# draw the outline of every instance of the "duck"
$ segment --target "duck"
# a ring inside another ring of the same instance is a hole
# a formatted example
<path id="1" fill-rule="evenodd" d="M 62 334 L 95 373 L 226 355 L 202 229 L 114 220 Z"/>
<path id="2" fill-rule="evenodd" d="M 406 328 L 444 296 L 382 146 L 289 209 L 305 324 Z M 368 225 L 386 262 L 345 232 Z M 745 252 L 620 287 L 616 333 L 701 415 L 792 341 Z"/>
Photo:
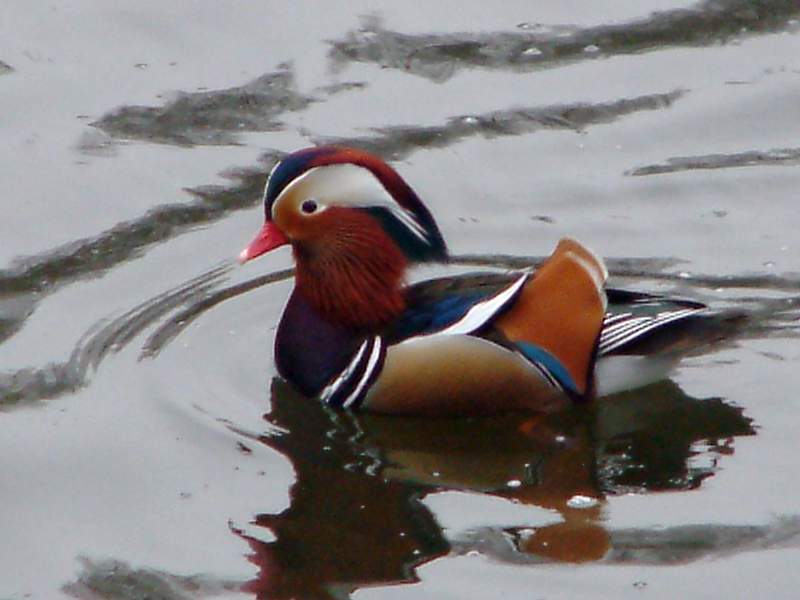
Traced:
<path id="1" fill-rule="evenodd" d="M 278 374 L 306 397 L 315 398 L 331 408 L 410 416 L 475 416 L 517 411 L 548 413 L 663 380 L 681 358 L 725 336 L 725 321 L 699 301 L 607 287 L 608 271 L 602 259 L 573 238 L 561 238 L 550 256 L 536 269 L 471 273 L 408 283 L 409 270 L 424 263 L 449 261 L 448 246 L 431 212 L 401 175 L 381 158 L 363 149 L 325 144 L 295 151 L 278 162 L 267 177 L 263 200 L 265 219 L 262 228 L 238 257 L 242 264 L 288 244 L 295 263 L 294 286 L 279 322 L 273 347 Z"/>

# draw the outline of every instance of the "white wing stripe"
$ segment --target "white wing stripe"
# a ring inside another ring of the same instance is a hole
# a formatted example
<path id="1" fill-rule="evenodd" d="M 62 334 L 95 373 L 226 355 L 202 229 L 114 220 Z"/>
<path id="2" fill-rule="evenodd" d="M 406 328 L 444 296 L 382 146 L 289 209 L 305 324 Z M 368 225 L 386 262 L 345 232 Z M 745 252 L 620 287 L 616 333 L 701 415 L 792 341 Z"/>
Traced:
<path id="1" fill-rule="evenodd" d="M 324 388 L 320 394 L 321 400 L 327 403 L 329 400 L 338 390 L 352 375 L 358 366 L 365 351 L 370 341 L 369 338 L 363 342 L 352 361 L 350 363 L 340 374 L 337 378 Z"/>
<path id="2" fill-rule="evenodd" d="M 683 310 L 667 314 L 666 316 L 661 317 L 657 317 L 649 323 L 642 324 L 632 330 L 628 330 L 621 335 L 617 335 L 612 339 L 603 340 L 599 348 L 601 353 L 606 353 L 619 347 L 647 332 L 672 322 L 702 311 L 704 309 L 683 309 Z"/>
<path id="3" fill-rule="evenodd" d="M 650 323 L 653 319 L 646 317 L 638 317 L 623 322 L 615 324 L 607 328 L 604 326 L 601 333 L 603 343 L 621 335 L 623 335 L 631 330 Z"/>
<path id="4" fill-rule="evenodd" d="M 660 321 L 649 320 L 635 324 L 635 326 L 614 332 L 614 336 L 604 337 L 600 344 L 600 351 L 605 352 L 612 348 L 615 348 L 634 339 L 639 336 L 653 329 L 663 325 L 669 322 L 683 317 L 685 315 L 678 315 L 673 318 L 668 320 L 658 320 Z"/>
<path id="5" fill-rule="evenodd" d="M 447 335 L 468 334 L 473 332 L 482 326 L 504 306 L 509 300 L 515 296 L 527 280 L 529 273 L 525 271 L 513 284 L 497 295 L 489 299 L 474 305 L 467 312 L 461 319 L 444 329 L 427 335 Z"/>
<path id="6" fill-rule="evenodd" d="M 632 313 L 628 313 L 612 314 L 608 314 L 604 319 L 604 327 L 616 322 L 627 318 L 632 316 Z"/>
<path id="7" fill-rule="evenodd" d="M 372 351 L 369 357 L 363 376 L 354 390 L 342 403 L 342 407 L 347 408 L 355 402 L 360 396 L 364 388 L 370 379 L 380 357 L 382 351 L 383 343 L 381 337 L 376 337 L 373 346 Z"/>
<path id="8" fill-rule="evenodd" d="M 604 326 L 602 333 L 603 341 L 610 341 L 611 339 L 630 332 L 633 329 L 638 329 L 643 326 L 648 326 L 654 323 L 658 324 L 669 322 L 677 318 L 691 314 L 700 309 L 682 309 L 678 311 L 665 312 L 659 313 L 653 317 L 635 317 L 619 323 L 616 323 L 608 327 Z"/>

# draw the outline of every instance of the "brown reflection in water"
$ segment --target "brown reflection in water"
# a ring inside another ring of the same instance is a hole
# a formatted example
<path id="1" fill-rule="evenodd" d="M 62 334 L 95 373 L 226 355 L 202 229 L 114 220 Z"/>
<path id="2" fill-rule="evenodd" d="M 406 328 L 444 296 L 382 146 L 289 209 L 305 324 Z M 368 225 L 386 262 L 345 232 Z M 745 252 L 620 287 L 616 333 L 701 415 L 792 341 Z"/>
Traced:
<path id="1" fill-rule="evenodd" d="M 575 563 L 598 560 L 613 555 L 615 534 L 603 525 L 604 497 L 618 493 L 693 489 L 714 473 L 718 456 L 731 453 L 733 436 L 754 434 L 751 423 L 740 410 L 715 398 L 697 399 L 687 396 L 669 381 L 636 394 L 622 395 L 552 416 L 508 415 L 489 418 L 453 419 L 418 419 L 336 413 L 298 395 L 277 379 L 272 386 L 272 410 L 265 418 L 282 433 L 261 436 L 260 440 L 290 458 L 296 473 L 289 508 L 279 514 L 259 514 L 252 525 L 269 529 L 276 539 L 267 543 L 236 529 L 252 548 L 249 559 L 260 568 L 258 576 L 242 588 L 262 598 L 341 598 L 361 587 L 416 581 L 415 567 L 448 553 L 476 550 L 510 562 L 561 561 Z M 466 539 L 448 539 L 420 497 L 444 490 L 462 490 L 487 494 L 556 511 L 562 520 L 539 528 L 523 523 L 516 527 L 480 529 L 466 533 Z M 671 553 L 668 540 L 662 542 L 665 553 Z"/>
<path id="2" fill-rule="evenodd" d="M 255 517 L 253 525 L 269 528 L 277 539 L 267 544 L 237 531 L 253 548 L 249 560 L 261 568 L 258 577 L 242 588 L 264 598 L 336 598 L 369 584 L 414 582 L 414 566 L 449 552 L 449 547 L 432 515 L 419 501 L 420 486 L 380 476 L 383 460 L 370 444 L 364 444 L 357 424 L 344 415 L 333 413 L 299 395 L 283 382 L 275 380 L 272 387 L 272 411 L 265 417 L 271 424 L 287 431 L 283 434 L 261 437 L 262 441 L 287 456 L 295 468 L 296 480 L 290 491 L 291 506 L 278 515 L 260 514 Z"/>

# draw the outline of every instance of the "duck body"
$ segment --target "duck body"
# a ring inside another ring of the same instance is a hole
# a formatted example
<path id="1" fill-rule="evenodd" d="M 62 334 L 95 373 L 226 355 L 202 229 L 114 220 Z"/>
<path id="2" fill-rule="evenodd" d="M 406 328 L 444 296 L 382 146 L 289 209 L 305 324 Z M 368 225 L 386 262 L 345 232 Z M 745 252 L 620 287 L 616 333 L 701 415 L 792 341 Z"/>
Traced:
<path id="1" fill-rule="evenodd" d="M 239 257 L 244 262 L 287 243 L 291 245 L 296 264 L 296 281 L 275 336 L 275 360 L 279 373 L 307 396 L 316 397 L 332 407 L 411 415 L 472 415 L 524 410 L 546 413 L 602 395 L 649 383 L 663 377 L 680 356 L 697 346 L 688 333 L 702 321 L 709 321 L 708 309 L 700 303 L 605 288 L 607 272 L 602 261 L 575 240 L 563 239 L 548 260 L 535 272 L 483 273 L 405 284 L 406 269 L 416 263 L 447 260 L 447 248 L 431 214 L 404 180 L 383 161 L 361 150 L 324 145 L 292 153 L 274 168 L 265 187 L 265 227 Z"/>
<path id="2" fill-rule="evenodd" d="M 571 393 L 574 386 L 563 368 L 559 373 L 564 379 L 550 381 L 511 343 L 504 339 L 492 321 L 515 297 L 530 274 L 518 272 L 512 279 L 487 276 L 429 281 L 406 288 L 407 306 L 398 318 L 372 331 L 361 331 L 345 326 L 332 324 L 315 310 L 298 290 L 294 290 L 282 317 L 275 340 L 275 357 L 279 373 L 298 387 L 306 395 L 319 397 L 330 406 L 354 409 L 361 408 L 403 414 L 486 414 L 496 412 L 498 395 L 502 397 L 505 410 L 552 410 L 562 407 L 567 401 L 563 386 Z M 558 372 L 560 364 L 553 359 L 551 366 Z"/>

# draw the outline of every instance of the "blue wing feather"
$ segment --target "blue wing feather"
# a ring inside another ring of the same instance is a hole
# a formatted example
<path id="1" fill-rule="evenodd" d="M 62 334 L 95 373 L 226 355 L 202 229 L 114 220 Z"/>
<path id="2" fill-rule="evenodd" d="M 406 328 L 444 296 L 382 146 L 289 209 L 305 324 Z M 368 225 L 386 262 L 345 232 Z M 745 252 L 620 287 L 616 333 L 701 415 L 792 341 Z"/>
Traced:
<path id="1" fill-rule="evenodd" d="M 545 371 L 545 376 L 548 375 L 554 379 L 558 386 L 571 395 L 576 397 L 580 395 L 573 379 L 562 363 L 554 356 L 542 348 L 531 343 L 525 342 L 516 342 L 515 345 L 525 357 L 538 368 Z"/>
<path id="2" fill-rule="evenodd" d="M 407 309 L 382 334 L 389 343 L 398 343 L 413 336 L 430 334 L 444 329 L 460 320 L 476 305 L 497 295 L 514 283 L 520 277 L 520 273 L 483 273 L 424 281 L 410 286 L 406 291 Z"/>
<path id="3" fill-rule="evenodd" d="M 474 294 L 455 295 L 442 298 L 437 301 L 410 307 L 401 315 L 393 327 L 394 337 L 399 341 L 418 335 L 426 335 L 443 329 L 459 320 L 475 305 L 485 299 L 487 295 L 482 295 Z"/>

